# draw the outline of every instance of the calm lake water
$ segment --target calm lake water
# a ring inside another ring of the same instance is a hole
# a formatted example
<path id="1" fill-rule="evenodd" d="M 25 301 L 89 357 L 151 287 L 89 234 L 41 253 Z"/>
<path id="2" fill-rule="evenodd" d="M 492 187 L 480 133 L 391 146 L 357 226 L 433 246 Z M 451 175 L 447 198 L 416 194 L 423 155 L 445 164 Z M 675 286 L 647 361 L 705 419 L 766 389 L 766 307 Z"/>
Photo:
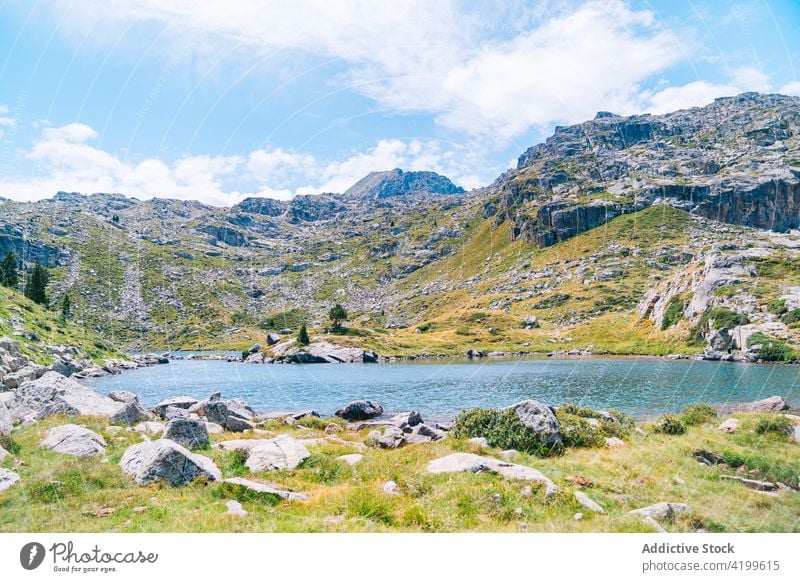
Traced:
<path id="1" fill-rule="evenodd" d="M 94 389 L 104 393 L 111 390 L 129 390 L 138 394 L 144 405 L 152 405 L 162 399 L 185 394 L 199 399 L 220 390 L 224 398 L 241 397 L 259 412 L 312 409 L 329 416 L 343 404 L 356 399 L 374 399 L 381 403 L 387 412 L 415 409 L 431 418 L 448 418 L 465 408 L 506 406 L 523 399 L 534 398 L 553 405 L 569 401 L 600 409 L 616 408 L 637 416 L 649 416 L 678 410 L 693 402 L 717 403 L 750 401 L 778 394 L 792 404 L 800 404 L 800 366 L 739 364 L 699 361 L 674 361 L 659 359 L 528 359 L 470 362 L 462 360 L 417 363 L 313 365 L 255 365 L 220 361 L 182 360 L 87 381 Z"/>

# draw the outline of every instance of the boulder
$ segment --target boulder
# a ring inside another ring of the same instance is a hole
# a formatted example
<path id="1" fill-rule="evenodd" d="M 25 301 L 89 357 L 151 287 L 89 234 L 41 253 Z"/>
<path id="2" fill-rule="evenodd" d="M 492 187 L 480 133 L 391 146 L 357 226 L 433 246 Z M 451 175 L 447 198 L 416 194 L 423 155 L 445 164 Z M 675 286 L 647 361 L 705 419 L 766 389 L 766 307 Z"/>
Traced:
<path id="1" fill-rule="evenodd" d="M 18 474 L 10 470 L 4 468 L 0 468 L 0 493 L 8 489 L 16 484 L 21 480 Z"/>
<path id="2" fill-rule="evenodd" d="M 136 483 L 142 485 L 146 485 L 158 482 L 164 482 L 174 486 L 182 486 L 198 478 L 206 478 L 212 481 L 218 481 L 222 479 L 222 474 L 210 458 L 201 455 L 192 453 L 184 447 L 168 439 L 161 439 L 140 443 L 129 447 L 123 455 L 120 464 L 124 473 L 133 476 Z"/>
<path id="3" fill-rule="evenodd" d="M 520 457 L 519 451 L 512 449 L 507 449 L 500 453 L 501 458 L 506 461 L 512 461 Z"/>
<path id="4" fill-rule="evenodd" d="M 68 377 L 74 374 L 78 369 L 74 362 L 68 360 L 62 359 L 57 359 L 50 367 L 49 369 L 56 372 Z"/>
<path id="5" fill-rule="evenodd" d="M 689 506 L 681 503 L 665 502 L 659 502 L 652 505 L 634 510 L 630 511 L 629 514 L 633 514 L 651 518 L 655 520 L 664 519 L 668 519 L 679 513 L 686 513 L 690 511 Z"/>
<path id="6" fill-rule="evenodd" d="M 138 395 L 130 391 L 120 390 L 115 390 L 117 391 L 112 391 L 107 394 L 108 397 L 116 402 L 125 403 L 136 401 L 138 401 Z"/>
<path id="7" fill-rule="evenodd" d="M 39 443 L 42 447 L 58 453 L 81 457 L 87 457 L 101 455 L 105 452 L 106 444 L 105 440 L 98 434 L 82 426 L 70 424 L 50 428 L 47 432 L 45 438 Z"/>
<path id="8" fill-rule="evenodd" d="M 177 397 L 163 400 L 153 407 L 153 412 L 162 418 L 165 418 L 166 409 L 170 406 L 187 409 L 198 402 L 197 399 L 187 396 L 179 396 Z"/>
<path id="9" fill-rule="evenodd" d="M 381 405 L 367 400 L 352 401 L 334 414 L 346 420 L 351 421 L 368 420 L 379 416 L 383 414 L 383 409 Z"/>
<path id="10" fill-rule="evenodd" d="M 227 508 L 227 514 L 233 515 L 238 517 L 242 517 L 247 515 L 247 513 L 239 502 L 234 500 L 229 500 L 225 504 Z"/>
<path id="11" fill-rule="evenodd" d="M 555 447 L 562 445 L 561 428 L 559 423 L 550 407 L 540 402 L 533 400 L 527 400 L 514 404 L 509 408 L 516 412 L 518 418 L 523 425 L 537 435 L 540 442 L 546 446 Z"/>
<path id="12" fill-rule="evenodd" d="M 123 417 L 127 416 L 127 405 L 112 400 L 95 392 L 89 388 L 56 372 L 50 371 L 36 380 L 25 382 L 16 392 L 8 404 L 12 419 L 20 421 L 31 418 L 43 418 L 56 414 L 65 414 L 71 416 L 96 416 L 109 418 L 115 421 L 117 416 Z"/>
<path id="13" fill-rule="evenodd" d="M 410 427 L 414 427 L 424 422 L 419 412 L 413 411 L 398 414 L 392 417 L 391 422 L 400 428 L 407 426 Z"/>
<path id="14" fill-rule="evenodd" d="M 175 418 L 168 423 L 164 431 L 163 438 L 171 440 L 188 449 L 192 449 L 208 445 L 209 441 L 209 434 L 205 422 L 199 419 L 183 418 Z"/>
<path id="15" fill-rule="evenodd" d="M 251 472 L 258 472 L 277 470 L 293 470 L 311 455 L 306 447 L 288 435 L 279 435 L 273 439 L 269 439 L 250 449 L 245 465 Z"/>
<path id="16" fill-rule="evenodd" d="M 139 422 L 148 421 L 153 419 L 153 415 L 148 411 L 139 403 L 138 399 L 135 399 L 124 402 L 120 402 L 121 407 L 118 413 L 111 417 L 111 421 L 127 424 L 134 424 Z"/>
<path id="17" fill-rule="evenodd" d="M 455 453 L 430 461 L 427 466 L 427 471 L 432 474 L 462 472 L 479 473 L 485 471 L 495 472 L 506 478 L 518 480 L 538 482 L 545 486 L 545 496 L 548 498 L 554 495 L 558 490 L 554 483 L 538 470 L 527 466 L 510 463 L 470 453 Z"/>
<path id="18" fill-rule="evenodd" d="M 726 413 L 735 412 L 778 412 L 789 409 L 788 404 L 784 401 L 782 397 L 776 395 L 768 398 L 753 402 L 745 403 L 724 404 L 718 407 L 719 410 Z"/>
<path id="19" fill-rule="evenodd" d="M 13 426 L 12 418 L 10 413 L 4 402 L 0 402 L 0 436 L 4 436 L 10 434 L 12 430 Z"/>
<path id="20" fill-rule="evenodd" d="M 241 432 L 247 429 L 252 429 L 255 425 L 250 421 L 253 417 L 252 413 L 239 401 L 224 401 L 219 400 L 206 403 L 204 410 L 205 415 L 209 422 L 218 424 L 228 431 L 235 432 Z"/>
<path id="21" fill-rule="evenodd" d="M 532 315 L 524 317 L 523 324 L 523 329 L 535 329 L 539 327 L 538 318 Z"/>
<path id="22" fill-rule="evenodd" d="M 148 434 L 157 434 L 163 432 L 165 428 L 164 424 L 160 422 L 146 421 L 147 422 L 142 422 L 133 427 L 133 431 Z"/>
<path id="23" fill-rule="evenodd" d="M 621 448 L 626 446 L 625 442 L 621 439 L 617 437 L 605 437 L 605 446 L 608 448 Z"/>
<path id="24" fill-rule="evenodd" d="M 308 498 L 308 494 L 289 491 L 280 489 L 269 483 L 259 482 L 237 477 L 224 480 L 225 486 L 234 490 L 238 489 L 248 494 L 272 496 L 289 501 L 306 501 Z"/>
<path id="25" fill-rule="evenodd" d="M 719 425 L 718 430 L 724 433 L 734 433 L 738 431 L 740 423 L 739 419 L 733 418 L 729 418 Z"/>
<path id="26" fill-rule="evenodd" d="M 175 406 L 170 405 L 164 410 L 163 419 L 167 421 L 170 421 L 177 418 L 189 418 L 190 414 L 188 409 L 182 408 Z"/>
<path id="27" fill-rule="evenodd" d="M 405 433 L 400 428 L 393 426 L 385 428 L 384 432 L 377 440 L 378 445 L 382 448 L 389 449 L 399 448 L 406 444 Z"/>
<path id="28" fill-rule="evenodd" d="M 434 441 L 442 439 L 446 437 L 446 433 L 444 431 L 437 428 L 431 427 L 425 424 L 417 424 L 413 429 L 412 433 L 420 436 L 427 437 Z"/>
<path id="29" fill-rule="evenodd" d="M 712 351 L 719 352 L 726 352 L 733 348 L 733 338 L 728 328 L 722 328 L 712 333 L 708 338 L 708 345 Z"/>
<path id="30" fill-rule="evenodd" d="M 8 389 L 16 389 L 26 382 L 38 379 L 44 374 L 45 368 L 35 364 L 30 364 L 14 372 L 5 375 L 2 381 Z"/>
<path id="31" fill-rule="evenodd" d="M 0 462 L 4 461 L 7 457 L 11 455 L 11 454 L 0 445 Z"/>
<path id="32" fill-rule="evenodd" d="M 271 333 L 267 334 L 266 339 L 267 345 L 271 346 L 276 344 L 280 342 L 281 338 L 278 334 L 274 333 Z"/>

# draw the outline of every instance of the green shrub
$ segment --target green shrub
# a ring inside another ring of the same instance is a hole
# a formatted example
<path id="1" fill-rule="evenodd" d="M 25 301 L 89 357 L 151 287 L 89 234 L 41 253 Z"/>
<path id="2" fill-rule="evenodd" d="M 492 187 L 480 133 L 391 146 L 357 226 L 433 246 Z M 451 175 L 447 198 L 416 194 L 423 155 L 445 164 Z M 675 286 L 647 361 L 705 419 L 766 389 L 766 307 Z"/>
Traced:
<path id="1" fill-rule="evenodd" d="M 684 300 L 679 296 L 673 296 L 670 300 L 664 312 L 661 329 L 665 330 L 674 325 L 681 320 L 686 306 Z"/>
<path id="2" fill-rule="evenodd" d="M 725 307 L 714 307 L 706 312 L 707 319 L 711 324 L 712 329 L 717 330 L 724 328 L 732 329 L 732 328 L 749 323 L 749 318 L 744 314 L 737 312 Z"/>
<path id="3" fill-rule="evenodd" d="M 790 361 L 796 358 L 797 354 L 788 344 L 759 332 L 751 335 L 748 339 L 748 347 L 759 346 L 755 351 L 760 360 L 771 362 Z"/>
<path id="4" fill-rule="evenodd" d="M 653 432 L 662 434 L 679 435 L 686 433 L 686 426 L 679 417 L 672 415 L 665 415 L 656 420 L 652 428 Z"/>
<path id="5" fill-rule="evenodd" d="M 770 312 L 775 314 L 782 315 L 786 313 L 787 311 L 786 301 L 783 299 L 773 299 L 767 302 L 767 308 Z"/>
<path id="6" fill-rule="evenodd" d="M 485 437 L 490 446 L 506 449 L 514 449 L 535 454 L 548 454 L 554 452 L 554 447 L 543 444 L 538 436 L 520 422 L 515 411 L 508 409 L 502 410 L 475 408 L 463 411 L 457 416 L 453 424 L 452 433 L 455 438 Z"/>
<path id="7" fill-rule="evenodd" d="M 760 418 L 756 425 L 755 430 L 756 434 L 775 434 L 788 435 L 794 430 L 794 424 L 790 419 L 784 416 L 777 415 Z"/>
<path id="8" fill-rule="evenodd" d="M 21 446 L 9 435 L 0 436 L 0 445 L 7 451 L 13 455 L 19 455 L 21 450 Z"/>
<path id="9" fill-rule="evenodd" d="M 421 333 L 425 333 L 429 331 L 433 328 L 433 324 L 431 323 L 426 323 L 419 325 L 416 329 Z"/>
<path id="10" fill-rule="evenodd" d="M 590 421 L 589 425 L 598 433 L 600 438 L 609 437 L 625 438 L 629 436 L 635 425 L 634 420 L 624 413 L 618 410 L 612 409 L 607 412 L 598 411 L 572 403 L 566 403 L 559 407 L 556 415 L 561 423 L 561 419 L 560 414 L 567 415 L 573 415 L 585 419 L 596 419 L 599 423 L 596 427 Z M 583 445 L 568 445 L 566 446 L 585 446 Z"/>
<path id="11" fill-rule="evenodd" d="M 331 457 L 324 455 L 315 453 L 305 460 L 302 466 L 303 474 L 310 474 L 313 480 L 318 483 L 331 484 L 338 482 L 342 477 L 346 470 L 345 466 Z"/>
<path id="12" fill-rule="evenodd" d="M 791 325 L 800 322 L 800 309 L 793 309 L 786 312 L 781 319 L 782 322 L 787 325 Z"/>
<path id="13" fill-rule="evenodd" d="M 716 410 L 707 404 L 698 403 L 687 406 L 682 413 L 680 419 L 685 426 L 694 426 L 704 424 L 715 419 L 717 416 Z"/>
<path id="14" fill-rule="evenodd" d="M 561 425 L 561 432 L 564 446 L 569 447 L 598 447 L 604 445 L 604 437 L 601 427 L 593 425 L 583 417 L 566 412 L 563 408 L 556 411 L 556 415 Z"/>

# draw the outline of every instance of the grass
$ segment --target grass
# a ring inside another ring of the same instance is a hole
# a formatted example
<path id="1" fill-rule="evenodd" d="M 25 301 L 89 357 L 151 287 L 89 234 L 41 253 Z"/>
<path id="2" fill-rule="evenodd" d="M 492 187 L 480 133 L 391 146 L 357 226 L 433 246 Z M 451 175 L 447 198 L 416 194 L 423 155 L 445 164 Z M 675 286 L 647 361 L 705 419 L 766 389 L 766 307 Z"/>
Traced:
<path id="1" fill-rule="evenodd" d="M 219 483 L 196 483 L 180 488 L 155 485 L 144 487 L 133 485 L 116 464 L 125 448 L 141 437 L 128 431 L 110 433 L 98 419 L 72 419 L 101 433 L 109 444 L 105 459 L 75 459 L 40 449 L 38 444 L 46 428 L 66 421 L 57 417 L 13 432 L 23 466 L 15 466 L 11 457 L 1 464 L 20 473 L 21 483 L 0 494 L 0 531 L 95 532 L 326 532 L 457 532 L 462 531 L 517 532 L 524 523 L 526 531 L 559 532 L 634 532 L 651 530 L 626 512 L 659 501 L 687 502 L 692 511 L 664 525 L 669 531 L 800 532 L 800 492 L 784 491 L 775 497 L 765 496 L 720 476 L 738 471 L 751 478 L 783 481 L 796 488 L 800 469 L 797 445 L 772 430 L 760 435 L 755 428 L 770 415 L 738 414 L 742 428 L 736 434 L 720 434 L 713 422 L 690 426 L 680 435 L 631 433 L 622 449 L 590 448 L 566 449 L 562 455 L 544 458 L 523 453 L 517 462 L 540 469 L 562 490 L 547 504 L 535 486 L 530 494 L 525 484 L 490 474 L 429 474 L 424 470 L 428 461 L 466 448 L 465 441 L 451 438 L 435 443 L 409 446 L 398 450 L 366 449 L 362 462 L 352 467 L 336 460 L 336 456 L 356 451 L 354 447 L 333 442 L 308 446 L 313 455 L 299 469 L 251 476 L 244 467 L 241 453 L 206 450 L 227 477 L 247 476 L 311 495 L 305 503 L 278 501 L 272 496 L 255 496 Z M 574 500 L 572 476 L 580 476 L 593 484 L 584 491 L 607 510 L 607 515 L 585 514 L 583 521 L 572 518 L 581 509 Z M 322 430 L 272 423 L 266 427 L 273 435 L 279 430 L 299 438 L 322 437 Z M 699 448 L 720 454 L 729 465 L 703 466 L 691 457 Z M 226 514 L 225 500 L 239 499 L 248 514 L 238 518 Z M 390 497 L 381 490 L 384 483 L 390 479 L 396 482 L 402 494 Z M 364 440 L 365 434 L 345 431 L 342 438 L 355 442 Z M 222 433 L 211 437 L 216 441 L 242 436 Z M 495 457 L 501 450 L 490 449 L 481 453 Z M 104 517 L 102 509 L 114 509 Z"/>

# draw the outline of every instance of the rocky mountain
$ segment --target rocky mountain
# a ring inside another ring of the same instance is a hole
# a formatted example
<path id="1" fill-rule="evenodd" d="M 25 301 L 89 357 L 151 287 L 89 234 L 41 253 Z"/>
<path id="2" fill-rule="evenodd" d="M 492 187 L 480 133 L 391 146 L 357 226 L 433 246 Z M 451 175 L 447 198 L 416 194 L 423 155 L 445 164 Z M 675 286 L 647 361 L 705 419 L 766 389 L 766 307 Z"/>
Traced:
<path id="1" fill-rule="evenodd" d="M 521 352 L 709 353 L 711 357 L 763 358 L 773 353 L 789 354 L 800 341 L 800 237 L 794 232 L 800 220 L 800 99 L 776 95 L 746 94 L 666 115 L 621 117 L 606 112 L 578 125 L 556 128 L 554 136 L 524 152 L 517 165 L 488 187 L 464 193 L 445 178 L 429 172 L 376 172 L 341 194 L 299 196 L 290 201 L 250 198 L 230 208 L 211 207 L 197 202 L 160 199 L 143 201 L 112 194 L 59 194 L 34 203 L 0 201 L 0 252 L 13 248 L 29 265 L 38 260 L 52 267 L 51 298 L 70 293 L 76 323 L 127 349 L 224 347 L 238 349 L 306 323 L 314 340 L 361 347 L 385 355 Z M 350 311 L 348 335 L 325 333 L 327 310 L 338 301 Z"/>
<path id="2" fill-rule="evenodd" d="M 372 172 L 345 191 L 344 196 L 349 198 L 372 199 L 380 199 L 403 195 L 428 194 L 464 194 L 464 189 L 454 184 L 446 177 L 429 171 L 405 172 L 401 168 L 388 171 Z"/>

